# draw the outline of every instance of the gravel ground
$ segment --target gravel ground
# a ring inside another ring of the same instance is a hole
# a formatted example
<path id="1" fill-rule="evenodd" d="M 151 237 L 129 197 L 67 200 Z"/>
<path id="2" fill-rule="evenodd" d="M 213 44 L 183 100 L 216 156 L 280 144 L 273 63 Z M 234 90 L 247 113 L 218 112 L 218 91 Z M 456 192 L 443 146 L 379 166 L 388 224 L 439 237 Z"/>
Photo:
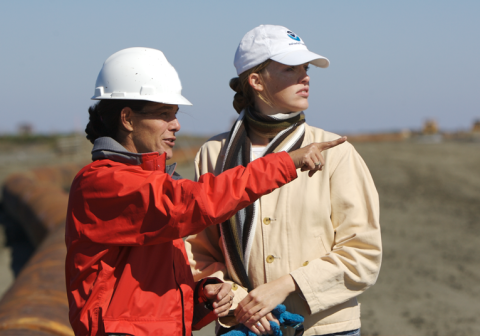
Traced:
<path id="1" fill-rule="evenodd" d="M 381 207 L 381 220 L 384 250 L 384 258 L 381 273 L 376 285 L 359 297 L 362 307 L 362 335 L 440 335 L 480 335 L 480 255 L 480 143 L 445 143 L 429 144 L 406 142 L 402 143 L 362 143 L 355 146 L 370 168 L 380 195 Z M 4 214 L 0 206 L 0 295 L 7 289 L 32 249 L 22 232 Z M 10 172 L 34 165 L 23 158 L 23 165 L 0 164 L 0 182 Z M 193 166 L 182 166 L 177 169 L 182 176 L 192 178 Z M 199 332 L 194 332 L 195 336 L 213 335 L 211 325 Z"/>
<path id="2" fill-rule="evenodd" d="M 451 143 L 429 144 L 401 143 L 379 143 L 375 144 L 357 144 L 357 148 L 369 166 L 380 194 L 381 208 L 381 220 L 384 251 L 383 265 L 377 284 L 359 298 L 362 304 L 363 335 L 480 335 L 480 253 L 480 143 Z"/>

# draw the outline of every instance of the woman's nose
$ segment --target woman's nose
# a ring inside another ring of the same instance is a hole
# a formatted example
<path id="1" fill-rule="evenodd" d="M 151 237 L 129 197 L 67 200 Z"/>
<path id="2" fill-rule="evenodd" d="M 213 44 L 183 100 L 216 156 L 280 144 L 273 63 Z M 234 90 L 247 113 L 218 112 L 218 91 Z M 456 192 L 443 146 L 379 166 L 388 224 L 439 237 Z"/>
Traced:
<path id="1" fill-rule="evenodd" d="M 303 67 L 301 67 L 301 72 L 299 82 L 302 84 L 308 84 L 310 79 L 309 74 L 308 76 L 307 70 Z"/>
<path id="2" fill-rule="evenodd" d="M 305 72 L 304 75 L 303 73 L 300 79 L 300 83 L 304 84 L 308 84 L 310 79 L 309 75 Z"/>

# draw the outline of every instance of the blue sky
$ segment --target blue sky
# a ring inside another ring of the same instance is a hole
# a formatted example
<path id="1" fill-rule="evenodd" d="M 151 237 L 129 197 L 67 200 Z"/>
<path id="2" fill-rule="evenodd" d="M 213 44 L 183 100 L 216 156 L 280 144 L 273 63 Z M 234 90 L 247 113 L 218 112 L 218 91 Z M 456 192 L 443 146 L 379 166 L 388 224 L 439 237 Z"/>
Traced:
<path id="1" fill-rule="evenodd" d="M 332 65 L 328 69 L 311 68 L 310 108 L 306 111 L 307 123 L 335 132 L 347 133 L 417 128 L 428 118 L 436 119 L 443 130 L 467 129 L 480 117 L 480 1 L 301 1 L 141 1 L 105 0 L 101 1 L 1 1 L 0 6 L 0 41 L 1 45 L 0 82 L 1 115 L 0 133 L 15 132 L 21 122 L 30 122 L 38 132 L 65 132 L 84 129 L 97 75 L 105 59 L 120 49 L 137 46 L 161 49 L 177 70 L 182 81 L 184 96 L 194 104 L 190 107 L 181 107 L 180 122 L 184 133 L 211 134 L 227 131 L 236 115 L 231 105 L 233 94 L 227 83 L 236 75 L 232 60 L 237 46 L 244 33 L 260 24 L 276 24 L 286 26 L 301 37 L 309 49 L 330 59 Z"/>

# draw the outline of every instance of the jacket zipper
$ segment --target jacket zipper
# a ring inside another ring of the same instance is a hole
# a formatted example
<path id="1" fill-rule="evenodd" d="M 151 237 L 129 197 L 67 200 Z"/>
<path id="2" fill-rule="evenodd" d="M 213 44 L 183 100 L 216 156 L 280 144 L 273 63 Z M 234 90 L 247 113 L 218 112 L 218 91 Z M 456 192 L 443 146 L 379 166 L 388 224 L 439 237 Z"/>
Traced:
<path id="1" fill-rule="evenodd" d="M 173 263 L 174 275 L 176 284 L 178 289 L 179 289 L 181 296 L 182 314 L 182 335 L 185 336 L 186 336 L 185 318 L 184 305 L 184 301 L 183 292 L 180 285 L 178 284 L 176 274 L 174 262 Z"/>

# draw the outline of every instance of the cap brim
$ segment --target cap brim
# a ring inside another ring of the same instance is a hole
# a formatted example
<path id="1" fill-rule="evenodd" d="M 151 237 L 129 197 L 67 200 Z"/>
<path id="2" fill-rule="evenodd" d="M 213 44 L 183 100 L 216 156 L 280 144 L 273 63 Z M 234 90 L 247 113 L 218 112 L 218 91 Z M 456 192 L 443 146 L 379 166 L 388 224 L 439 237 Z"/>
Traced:
<path id="1" fill-rule="evenodd" d="M 276 55 L 270 59 L 280 63 L 293 66 L 308 63 L 312 64 L 318 67 L 325 68 L 329 67 L 329 61 L 327 58 L 309 51 L 310 50 L 295 50 L 287 53 Z"/>

